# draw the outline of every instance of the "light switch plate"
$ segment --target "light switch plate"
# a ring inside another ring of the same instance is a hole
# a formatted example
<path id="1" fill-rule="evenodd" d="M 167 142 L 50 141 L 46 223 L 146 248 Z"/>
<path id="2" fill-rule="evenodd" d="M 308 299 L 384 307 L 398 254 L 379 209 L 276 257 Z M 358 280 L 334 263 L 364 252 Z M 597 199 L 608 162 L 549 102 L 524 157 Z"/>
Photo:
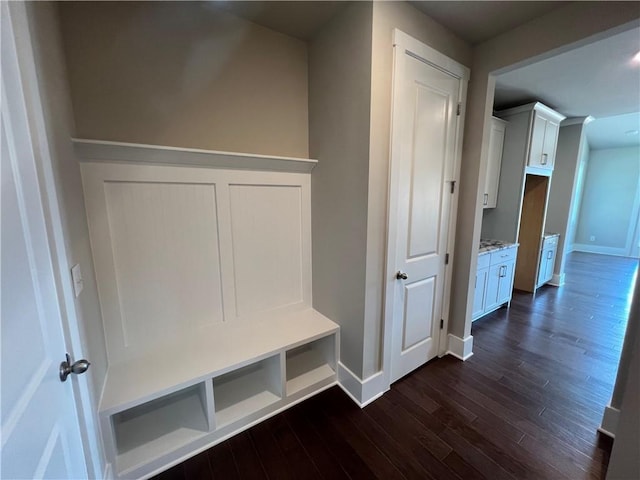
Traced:
<path id="1" fill-rule="evenodd" d="M 75 297 L 79 296 L 83 289 L 83 284 L 84 284 L 79 264 L 75 264 L 71 269 L 72 278 Z"/>

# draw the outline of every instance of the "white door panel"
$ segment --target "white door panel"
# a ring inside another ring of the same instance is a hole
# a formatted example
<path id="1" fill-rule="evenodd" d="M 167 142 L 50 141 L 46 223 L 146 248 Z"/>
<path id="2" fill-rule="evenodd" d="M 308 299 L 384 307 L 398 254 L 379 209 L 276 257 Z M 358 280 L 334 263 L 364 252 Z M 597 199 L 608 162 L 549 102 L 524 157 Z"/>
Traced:
<path id="1" fill-rule="evenodd" d="M 410 284 L 405 284 L 404 305 L 404 312 L 403 341 L 402 350 L 403 352 L 421 342 L 427 341 L 431 340 L 431 326 L 435 301 L 435 278 L 429 278 Z"/>
<path id="2" fill-rule="evenodd" d="M 393 287 L 391 358 L 391 381 L 397 380 L 437 355 L 445 284 L 445 257 L 447 250 L 452 201 L 450 186 L 455 170 L 457 135 L 457 109 L 461 91 L 461 79 L 429 64 L 404 50 L 397 50 L 394 95 L 394 126 L 392 152 L 392 182 L 398 181 L 391 189 L 393 211 L 389 212 L 390 236 L 395 231 L 396 238 L 390 244 L 389 258 L 395 258 L 393 276 L 396 271 L 405 273 L 408 279 L 398 279 Z"/>
<path id="3" fill-rule="evenodd" d="M 2 292 L 0 306 L 1 368 L 0 425 L 1 437 L 0 478 L 13 479 L 47 478 L 68 479 L 87 478 L 87 473 L 71 382 L 60 382 L 59 367 L 66 351 L 42 197 L 18 64 L 15 39 L 28 34 L 24 28 L 15 32 L 13 15 L 24 15 L 24 5 L 0 4 L 2 15 L 2 107 L 0 123 L 1 222 L 0 227 L 1 278 Z M 20 16 L 22 27 L 27 22 Z"/>

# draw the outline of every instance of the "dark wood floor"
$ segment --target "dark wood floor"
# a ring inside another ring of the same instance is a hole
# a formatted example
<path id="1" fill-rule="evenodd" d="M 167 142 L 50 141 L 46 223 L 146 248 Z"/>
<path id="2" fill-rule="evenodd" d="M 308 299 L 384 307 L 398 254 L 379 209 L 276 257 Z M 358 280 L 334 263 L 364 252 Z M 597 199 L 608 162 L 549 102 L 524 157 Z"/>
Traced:
<path id="1" fill-rule="evenodd" d="M 574 252 L 567 267 L 566 285 L 560 288 L 545 286 L 535 295 L 515 293 L 510 310 L 502 309 L 473 323 L 474 356 L 464 363 L 450 357 L 434 360 L 393 385 L 390 391 L 361 411 L 337 386 L 161 474 L 157 479 L 349 479 L 432 479 L 604 479 L 612 442 L 596 430 L 611 395 L 629 308 L 631 286 L 638 264 L 637 260 Z"/>

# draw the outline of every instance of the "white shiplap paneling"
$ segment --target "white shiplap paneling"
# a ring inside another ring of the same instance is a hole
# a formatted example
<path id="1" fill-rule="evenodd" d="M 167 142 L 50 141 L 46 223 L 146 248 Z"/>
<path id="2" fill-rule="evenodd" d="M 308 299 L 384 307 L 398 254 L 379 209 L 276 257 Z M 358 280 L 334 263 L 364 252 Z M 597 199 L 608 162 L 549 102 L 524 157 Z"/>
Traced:
<path id="1" fill-rule="evenodd" d="M 173 343 L 177 340 L 197 337 L 206 327 L 237 321 L 253 322 L 283 312 L 308 308 L 311 304 L 310 235 L 310 179 L 308 174 L 283 172 L 253 171 L 166 165 L 82 162 L 81 166 L 92 246 L 110 363 L 126 362 Z"/>
<path id="2" fill-rule="evenodd" d="M 156 343 L 160 337 L 171 337 L 185 330 L 193 330 L 203 326 L 223 321 L 222 298 L 222 287 L 220 275 L 218 231 L 215 185 L 204 184 L 133 182 L 105 182 L 105 193 L 119 301 L 121 309 L 121 325 L 125 347 L 139 348 Z"/>
<path id="3" fill-rule="evenodd" d="M 303 241 L 302 202 L 301 188 L 296 186 L 253 185 L 230 185 L 231 224 L 233 243 L 233 254 L 237 313 L 241 318 L 258 312 L 303 303 L 303 273 L 302 269 Z"/>

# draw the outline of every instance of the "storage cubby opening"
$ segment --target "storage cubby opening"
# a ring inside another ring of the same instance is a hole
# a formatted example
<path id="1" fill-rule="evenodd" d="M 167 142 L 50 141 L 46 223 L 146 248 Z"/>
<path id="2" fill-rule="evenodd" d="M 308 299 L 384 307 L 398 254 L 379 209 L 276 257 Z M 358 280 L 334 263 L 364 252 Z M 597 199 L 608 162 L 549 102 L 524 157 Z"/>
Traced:
<path id="1" fill-rule="evenodd" d="M 542 239 L 546 209 L 546 203 L 548 195 L 549 177 L 527 174 L 525 181 L 518 238 L 519 246 L 515 275 L 514 288 L 528 292 L 535 292 Z"/>
<path id="2" fill-rule="evenodd" d="M 112 415 L 111 419 L 114 431 L 115 445 L 118 457 L 118 470 L 122 471 L 155 458 L 174 450 L 177 446 L 184 445 L 209 432 L 209 426 L 206 413 L 206 392 L 204 384 L 198 384 Z"/>
<path id="3" fill-rule="evenodd" d="M 213 395 L 214 399 L 216 424 L 217 428 L 230 424 L 277 402 L 282 399 L 282 382 L 280 360 L 280 356 L 276 355 L 217 377 L 213 379 Z"/>
<path id="4" fill-rule="evenodd" d="M 335 375 L 336 366 L 335 363 L 335 336 L 331 335 L 290 350 L 286 354 L 286 383 L 287 395 L 291 395 L 305 388 L 327 379 Z"/>

